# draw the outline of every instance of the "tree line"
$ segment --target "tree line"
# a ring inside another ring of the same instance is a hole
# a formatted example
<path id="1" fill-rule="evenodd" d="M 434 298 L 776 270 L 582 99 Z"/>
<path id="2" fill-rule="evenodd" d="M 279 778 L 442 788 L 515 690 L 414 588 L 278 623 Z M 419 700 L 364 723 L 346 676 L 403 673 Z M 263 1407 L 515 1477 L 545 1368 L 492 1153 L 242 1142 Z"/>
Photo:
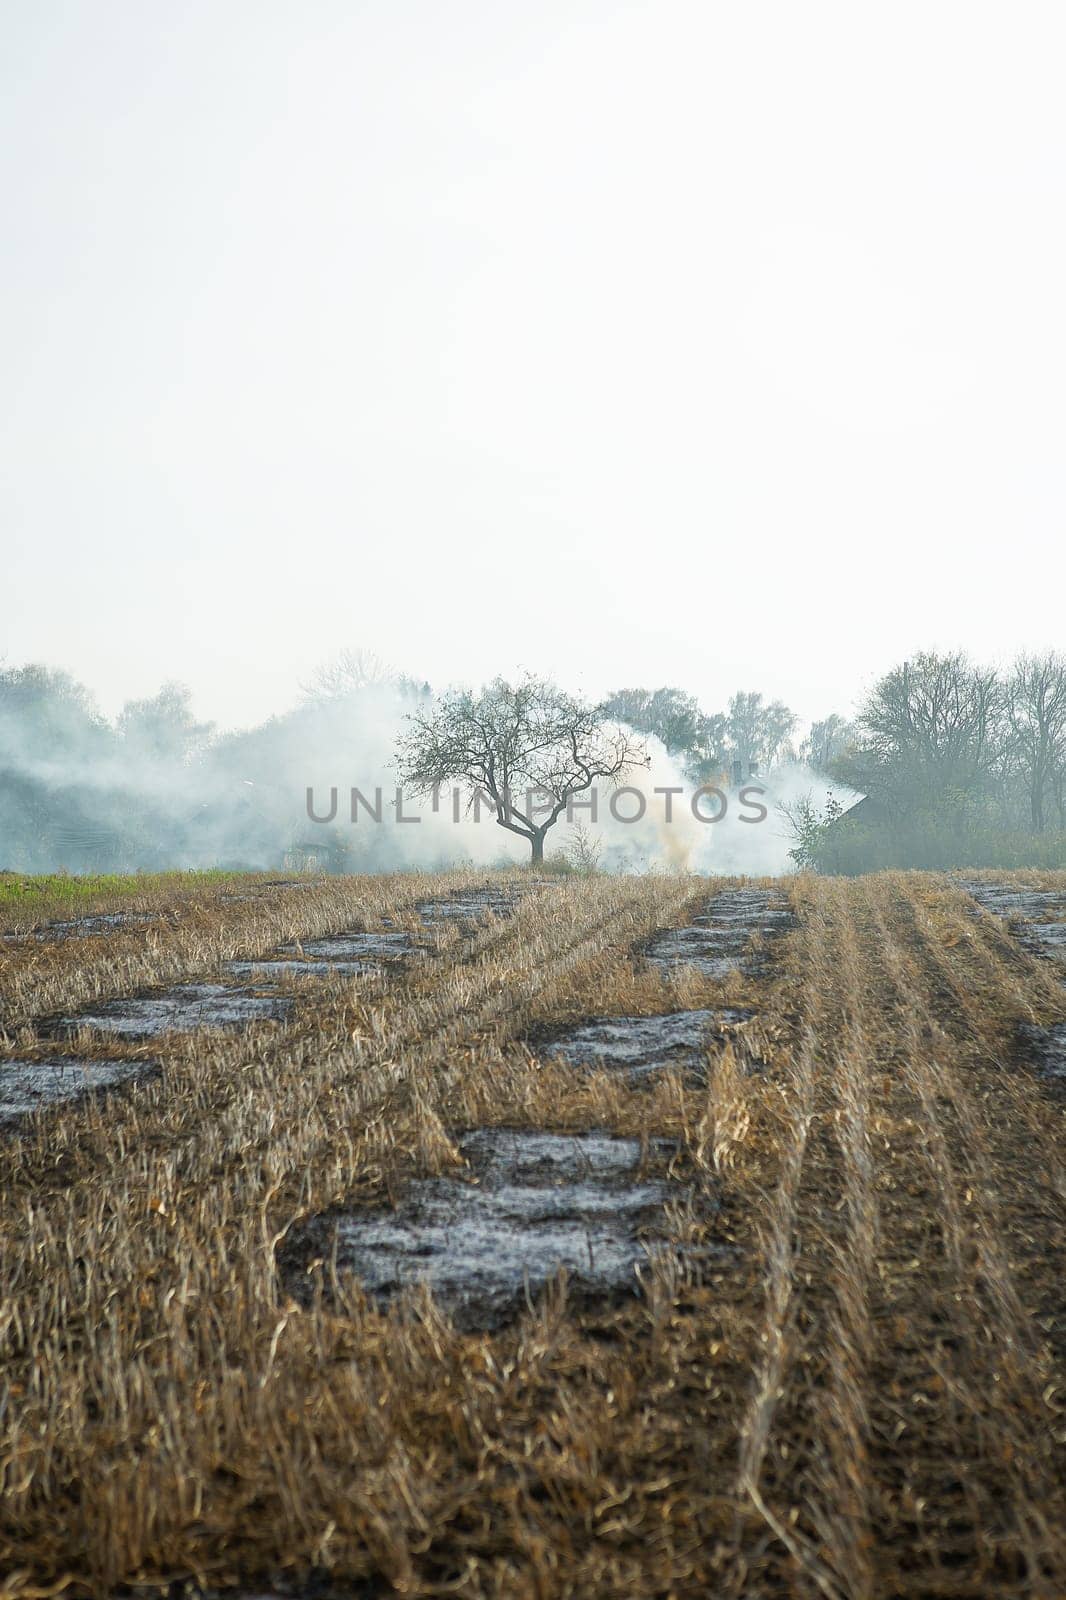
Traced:
<path id="1" fill-rule="evenodd" d="M 693 782 L 752 768 L 768 778 L 783 763 L 796 762 L 867 798 L 851 817 L 837 799 L 819 807 L 812 798 L 788 808 L 798 844 L 793 854 L 800 865 L 852 871 L 888 866 L 1066 865 L 1066 656 L 1054 650 L 1022 653 L 1006 670 L 975 663 L 963 653 L 924 652 L 896 666 L 877 681 L 851 718 L 835 712 L 813 723 L 803 740 L 793 740 L 798 721 L 785 704 L 750 693 L 734 694 L 725 712 L 704 713 L 693 696 L 675 688 L 621 690 L 606 701 L 606 711 L 661 739 Z"/>
<path id="2" fill-rule="evenodd" d="M 846 815 L 832 805 L 817 815 L 809 805 L 796 817 L 799 863 L 843 872 L 889 867 L 1066 866 L 1066 657 L 1055 651 L 1021 654 L 1006 671 L 976 663 L 961 653 L 921 653 L 883 675 L 863 702 L 853 724 L 835 729 L 822 771 L 868 797 L 864 804 Z"/>
<path id="3" fill-rule="evenodd" d="M 1050 651 L 1021 655 L 1006 671 L 983 666 L 958 653 L 917 655 L 882 676 L 851 718 L 831 712 L 798 738 L 798 718 L 787 705 L 750 690 L 733 693 L 721 711 L 707 711 L 681 687 L 619 688 L 594 706 L 541 679 L 434 696 L 428 684 L 389 671 L 363 652 L 348 652 L 315 675 L 295 709 L 246 731 L 222 734 L 194 717 L 187 689 L 172 683 L 107 720 L 77 680 L 41 665 L 0 668 L 0 866 L 23 871 L 153 869 L 174 866 L 280 865 L 300 841 L 304 783 L 336 781 L 342 760 L 363 777 L 390 772 L 419 788 L 457 776 L 495 796 L 500 825 L 528 839 L 539 860 L 549 822 L 522 812 L 513 796 L 532 781 L 556 794 L 555 822 L 588 779 L 617 779 L 644 759 L 642 743 L 617 734 L 618 727 L 659 740 L 692 785 L 768 780 L 784 765 L 797 762 L 867 798 L 854 812 L 808 799 L 790 807 L 798 865 L 857 872 L 887 866 L 1066 865 L 1066 657 Z M 385 866 L 381 842 L 349 833 L 314 841 L 328 864 L 353 871 Z"/>
<path id="4" fill-rule="evenodd" d="M 340 766 L 357 778 L 384 768 L 401 708 L 418 702 L 427 690 L 351 656 L 315 677 L 294 709 L 249 729 L 224 734 L 194 716 L 188 689 L 168 683 L 155 696 L 127 702 L 115 719 L 103 717 L 86 688 L 67 674 L 38 664 L 0 669 L 0 868 L 26 872 L 160 870 L 176 867 L 280 868 L 300 841 L 306 784 L 336 778 Z M 316 842 L 327 864 L 372 870 L 384 841 L 365 838 Z"/>

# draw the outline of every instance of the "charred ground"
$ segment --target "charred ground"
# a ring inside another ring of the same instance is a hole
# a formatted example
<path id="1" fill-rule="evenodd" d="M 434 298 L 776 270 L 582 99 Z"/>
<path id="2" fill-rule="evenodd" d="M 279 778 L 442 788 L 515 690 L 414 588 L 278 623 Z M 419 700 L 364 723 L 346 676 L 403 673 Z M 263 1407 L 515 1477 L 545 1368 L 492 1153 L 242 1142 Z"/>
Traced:
<path id="1" fill-rule="evenodd" d="M 928 873 L 754 884 L 671 878 L 542 880 L 518 873 L 281 882 L 231 880 L 84 900 L 79 916 L 136 916 L 40 939 L 23 915 L 0 948 L 1 1087 L 25 1064 L 99 1062 L 73 1099 L 50 1093 L 33 1113 L 20 1101 L 3 1131 L 0 1564 L 10 1594 L 98 1594 L 187 1581 L 211 1590 L 488 1595 L 1059 1596 L 1066 1590 L 1064 1112 L 1052 1045 L 1066 1020 L 1060 946 L 1025 911 L 1057 925 L 1066 874 L 998 874 L 963 884 Z M 134 1039 L 105 1027 L 120 1002 L 193 984 L 286 1001 L 284 1016 Z M 496 1241 L 492 1275 L 465 1293 L 457 1245 Z M 373 956 L 357 974 L 328 968 L 353 947 Z M 541 1229 L 538 1249 L 521 1249 L 523 1218 Z"/>

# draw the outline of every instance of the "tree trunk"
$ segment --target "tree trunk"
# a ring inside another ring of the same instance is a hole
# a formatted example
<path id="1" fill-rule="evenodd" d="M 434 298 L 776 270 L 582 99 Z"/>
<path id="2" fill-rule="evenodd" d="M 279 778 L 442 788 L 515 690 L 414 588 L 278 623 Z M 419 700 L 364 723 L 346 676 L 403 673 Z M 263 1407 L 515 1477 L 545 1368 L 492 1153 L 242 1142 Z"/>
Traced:
<path id="1" fill-rule="evenodd" d="M 1031 814 L 1033 833 L 1042 834 L 1045 828 L 1043 783 L 1038 779 L 1034 779 L 1031 794 Z"/>
<path id="2" fill-rule="evenodd" d="M 538 864 L 543 862 L 544 856 L 544 831 L 539 831 L 531 836 L 531 841 L 532 854 L 531 859 L 533 864 Z"/>

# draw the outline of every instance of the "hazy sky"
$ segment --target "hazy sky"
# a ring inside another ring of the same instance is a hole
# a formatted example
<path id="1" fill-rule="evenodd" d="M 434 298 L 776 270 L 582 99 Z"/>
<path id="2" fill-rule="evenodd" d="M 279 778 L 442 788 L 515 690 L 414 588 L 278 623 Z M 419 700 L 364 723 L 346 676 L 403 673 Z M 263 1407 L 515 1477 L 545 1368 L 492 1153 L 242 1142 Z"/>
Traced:
<path id="1" fill-rule="evenodd" d="M 437 683 L 535 667 L 595 695 L 624 683 L 681 683 L 713 709 L 739 686 L 786 698 L 805 718 L 842 708 L 894 662 L 922 647 L 963 647 L 986 659 L 1063 643 L 1066 486 L 1066 13 L 1060 5 L 640 3 L 183 2 L 0 5 L 0 539 L 0 656 L 64 665 L 96 689 L 106 710 L 173 677 L 192 684 L 199 713 L 236 725 L 285 707 L 317 663 L 344 647 L 365 647 Z"/>

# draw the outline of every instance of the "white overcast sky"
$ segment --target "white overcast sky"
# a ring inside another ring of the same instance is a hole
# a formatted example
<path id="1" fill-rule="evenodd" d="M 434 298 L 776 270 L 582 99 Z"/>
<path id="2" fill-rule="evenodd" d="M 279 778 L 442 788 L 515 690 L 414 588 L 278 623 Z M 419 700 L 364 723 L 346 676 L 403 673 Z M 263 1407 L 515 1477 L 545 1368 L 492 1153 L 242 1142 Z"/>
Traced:
<path id="1" fill-rule="evenodd" d="M 1066 389 L 1066 10 L 1059 4 L 584 3 L 183 0 L 6 3 L 0 5 L 0 657 L 62 665 L 91 685 L 108 711 L 174 677 L 192 685 L 199 713 L 237 726 L 288 706 L 316 664 L 343 648 L 364 647 L 437 684 L 535 668 L 593 695 L 624 684 L 682 684 L 713 710 L 738 686 L 785 698 L 805 718 L 845 709 L 888 667 L 922 647 L 962 647 L 987 660 L 1063 643 Z"/>

